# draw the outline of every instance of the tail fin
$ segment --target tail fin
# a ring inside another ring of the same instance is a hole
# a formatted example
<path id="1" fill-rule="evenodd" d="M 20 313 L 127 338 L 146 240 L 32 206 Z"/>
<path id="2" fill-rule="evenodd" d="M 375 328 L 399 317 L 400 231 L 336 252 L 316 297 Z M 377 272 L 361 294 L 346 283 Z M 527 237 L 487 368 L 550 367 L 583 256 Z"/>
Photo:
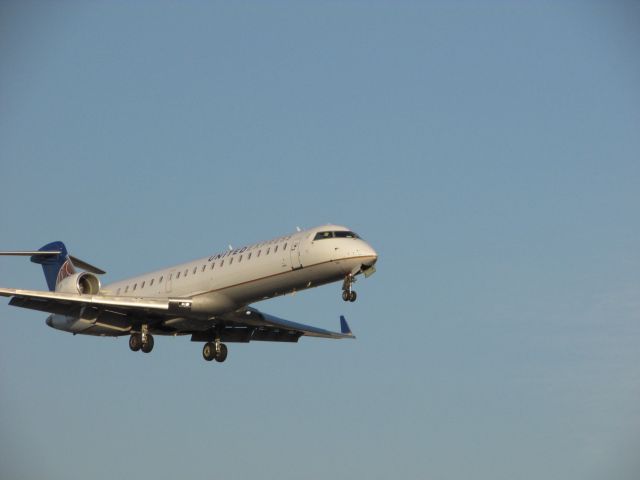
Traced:
<path id="1" fill-rule="evenodd" d="M 41 264 L 48 287 L 50 291 L 55 291 L 57 284 L 65 278 L 75 273 L 75 269 L 63 242 L 59 241 L 55 241 L 48 244 L 39 249 L 38 253 L 34 253 L 30 259 L 33 263 Z"/>
<path id="2" fill-rule="evenodd" d="M 105 274 L 106 272 L 78 258 L 68 254 L 67 250 L 63 242 L 57 241 L 48 244 L 42 247 L 37 251 L 0 251 L 0 256 L 30 256 L 31 261 L 42 266 L 47 284 L 50 291 L 55 291 L 58 283 L 71 275 L 76 273 L 76 267 L 83 270 L 99 275 Z"/>

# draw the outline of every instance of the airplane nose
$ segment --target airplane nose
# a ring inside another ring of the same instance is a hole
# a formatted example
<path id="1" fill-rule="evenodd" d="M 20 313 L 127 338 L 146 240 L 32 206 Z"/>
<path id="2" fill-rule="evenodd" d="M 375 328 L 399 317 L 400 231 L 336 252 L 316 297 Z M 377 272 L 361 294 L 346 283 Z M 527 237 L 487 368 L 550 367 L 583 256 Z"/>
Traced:
<path id="1" fill-rule="evenodd" d="M 365 249 L 364 250 L 364 256 L 369 257 L 363 264 L 367 266 L 367 267 L 371 267 L 372 266 L 377 262 L 378 256 L 377 252 L 371 246 L 367 244 Z"/>

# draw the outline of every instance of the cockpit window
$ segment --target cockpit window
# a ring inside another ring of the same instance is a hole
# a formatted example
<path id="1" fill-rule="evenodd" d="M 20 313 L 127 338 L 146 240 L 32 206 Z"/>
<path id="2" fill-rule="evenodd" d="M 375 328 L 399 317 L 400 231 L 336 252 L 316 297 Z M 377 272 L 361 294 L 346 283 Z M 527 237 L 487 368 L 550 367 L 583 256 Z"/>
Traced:
<path id="1" fill-rule="evenodd" d="M 351 238 L 358 239 L 359 237 L 358 235 L 353 232 L 349 231 L 337 231 L 335 232 L 334 233 L 336 238 Z"/>
<path id="2" fill-rule="evenodd" d="M 349 231 L 337 231 L 333 232 L 329 231 L 323 232 L 318 232 L 314 238 L 314 241 L 330 238 L 351 238 L 356 239 L 360 238 L 356 233 Z"/>
<path id="3" fill-rule="evenodd" d="M 313 241 L 320 240 L 329 238 L 333 238 L 333 232 L 318 232 L 315 237 Z"/>

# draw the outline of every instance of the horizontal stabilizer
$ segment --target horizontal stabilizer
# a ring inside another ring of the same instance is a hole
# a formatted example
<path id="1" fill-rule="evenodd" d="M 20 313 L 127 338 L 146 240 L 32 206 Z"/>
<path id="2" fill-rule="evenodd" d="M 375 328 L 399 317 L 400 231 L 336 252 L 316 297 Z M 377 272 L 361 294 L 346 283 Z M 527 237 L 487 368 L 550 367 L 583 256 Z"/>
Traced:
<path id="1" fill-rule="evenodd" d="M 39 255 L 46 256 L 57 255 L 61 253 L 60 251 L 7 251 L 5 252 L 0 252 L 0 256 L 30 256 Z"/>
<path id="2" fill-rule="evenodd" d="M 0 251 L 0 256 L 19 256 L 42 257 L 51 257 L 62 254 L 62 250 L 41 250 L 37 251 Z M 105 274 L 106 272 L 72 255 L 67 256 L 71 259 L 73 265 L 85 271 L 100 275 Z M 40 261 L 36 262 L 40 264 Z"/>

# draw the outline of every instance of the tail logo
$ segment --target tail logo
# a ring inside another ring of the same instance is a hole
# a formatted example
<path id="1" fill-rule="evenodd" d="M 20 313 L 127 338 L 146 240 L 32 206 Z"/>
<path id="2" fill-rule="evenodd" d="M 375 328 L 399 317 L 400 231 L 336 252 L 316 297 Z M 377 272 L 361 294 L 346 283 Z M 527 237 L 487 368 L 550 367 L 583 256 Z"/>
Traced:
<path id="1" fill-rule="evenodd" d="M 57 275 L 56 282 L 56 286 L 66 278 L 76 273 L 76 272 L 70 259 L 68 257 L 60 268 Z"/>

